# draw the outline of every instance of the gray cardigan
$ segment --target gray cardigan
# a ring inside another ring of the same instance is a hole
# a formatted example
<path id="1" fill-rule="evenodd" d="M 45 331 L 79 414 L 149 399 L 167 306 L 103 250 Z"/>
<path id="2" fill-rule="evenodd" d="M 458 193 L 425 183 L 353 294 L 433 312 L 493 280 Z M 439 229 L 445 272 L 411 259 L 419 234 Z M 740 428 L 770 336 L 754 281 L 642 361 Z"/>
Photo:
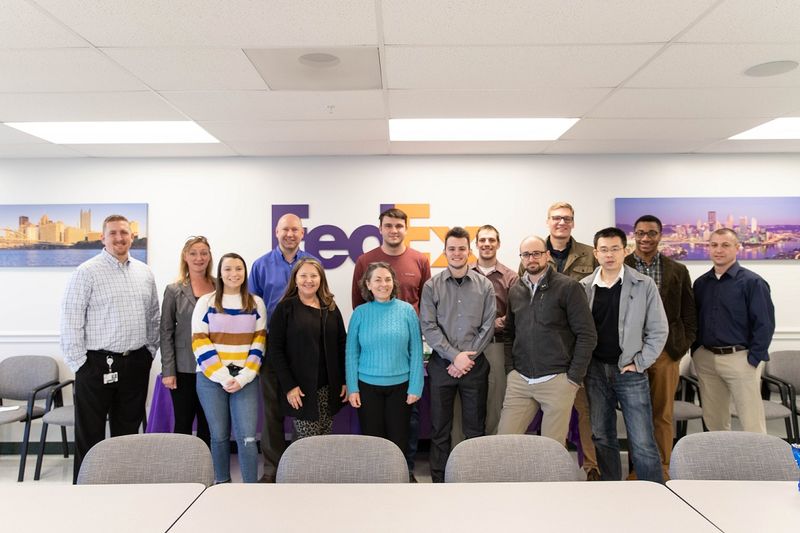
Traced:
<path id="1" fill-rule="evenodd" d="M 191 345 L 192 340 L 191 325 L 192 314 L 197 301 L 190 283 L 176 282 L 168 285 L 165 289 L 162 307 L 160 325 L 162 376 L 166 377 L 175 376 L 176 372 L 185 373 L 196 373 L 197 364 Z M 217 281 L 212 277 L 212 283 Z"/>
<path id="2" fill-rule="evenodd" d="M 668 323 L 662 302 L 656 284 L 652 279 L 625 265 L 621 291 L 618 327 L 621 352 L 618 364 L 620 369 L 634 362 L 638 372 L 643 372 L 653 364 L 663 351 L 668 335 Z M 586 293 L 590 309 L 593 305 L 594 291 L 593 281 L 601 267 L 598 267 L 595 272 L 580 281 Z"/>

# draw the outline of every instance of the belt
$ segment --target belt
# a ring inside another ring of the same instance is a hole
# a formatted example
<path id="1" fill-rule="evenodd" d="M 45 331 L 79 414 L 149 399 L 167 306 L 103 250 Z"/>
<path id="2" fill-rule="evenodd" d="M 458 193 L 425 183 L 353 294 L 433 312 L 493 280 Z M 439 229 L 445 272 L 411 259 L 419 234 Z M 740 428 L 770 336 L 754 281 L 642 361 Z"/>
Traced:
<path id="1" fill-rule="evenodd" d="M 125 357 L 130 355 L 147 349 L 144 345 L 141 347 L 136 349 L 128 350 L 121 352 L 116 352 L 105 350 L 88 350 L 88 352 L 92 352 L 104 355 L 104 356 L 121 357 Z"/>
<path id="2" fill-rule="evenodd" d="M 725 355 L 747 350 L 747 346 L 737 345 L 731 346 L 724 346 L 718 347 L 704 346 L 707 350 L 715 354 L 720 355 Z"/>

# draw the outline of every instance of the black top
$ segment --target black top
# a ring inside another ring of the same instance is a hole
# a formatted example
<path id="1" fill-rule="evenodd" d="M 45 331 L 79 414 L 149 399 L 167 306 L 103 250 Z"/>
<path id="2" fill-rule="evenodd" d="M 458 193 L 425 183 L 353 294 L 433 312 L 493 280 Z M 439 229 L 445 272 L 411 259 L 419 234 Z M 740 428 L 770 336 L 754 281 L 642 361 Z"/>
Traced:
<path id="1" fill-rule="evenodd" d="M 549 238 L 548 238 L 546 242 L 547 248 L 550 253 L 551 257 L 555 263 L 557 272 L 562 273 L 567 259 L 570 253 L 572 241 L 571 238 L 564 250 L 555 250 L 552 245 Z"/>
<path id="2" fill-rule="evenodd" d="M 598 342 L 592 356 L 604 363 L 616 365 L 622 352 L 619 340 L 619 319 L 620 301 L 622 282 L 618 281 L 611 288 L 595 287 L 592 312 L 598 336 Z"/>

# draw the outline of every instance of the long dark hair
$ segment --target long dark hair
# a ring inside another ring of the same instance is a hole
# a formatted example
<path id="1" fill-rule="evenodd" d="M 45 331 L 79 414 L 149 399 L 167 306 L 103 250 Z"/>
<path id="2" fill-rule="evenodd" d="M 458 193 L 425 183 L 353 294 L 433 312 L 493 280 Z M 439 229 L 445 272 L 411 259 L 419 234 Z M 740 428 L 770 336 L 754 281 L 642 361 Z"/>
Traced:
<path id="1" fill-rule="evenodd" d="M 242 262 L 244 269 L 244 280 L 240 288 L 240 293 L 242 304 L 242 311 L 251 312 L 256 309 L 256 303 L 254 297 L 249 293 L 247 279 L 248 279 L 247 270 L 247 264 L 241 256 L 235 253 L 227 253 L 220 258 L 217 269 L 216 290 L 214 305 L 215 309 L 219 312 L 225 313 L 222 303 L 224 288 L 224 284 L 222 278 L 222 265 L 225 259 L 236 259 Z"/>

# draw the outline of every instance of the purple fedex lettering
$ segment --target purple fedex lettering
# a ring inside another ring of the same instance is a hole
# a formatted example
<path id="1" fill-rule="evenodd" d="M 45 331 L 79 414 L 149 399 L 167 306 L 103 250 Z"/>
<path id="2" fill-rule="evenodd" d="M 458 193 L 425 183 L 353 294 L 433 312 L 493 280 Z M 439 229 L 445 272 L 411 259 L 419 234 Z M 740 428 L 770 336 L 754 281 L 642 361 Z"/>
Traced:
<path id="1" fill-rule="evenodd" d="M 343 229 L 334 225 L 325 224 L 312 228 L 306 229 L 304 250 L 309 253 L 319 258 L 324 268 L 329 269 L 335 269 L 342 265 L 349 256 L 354 262 L 363 252 L 363 242 L 370 237 L 374 237 L 380 240 L 380 232 L 376 226 L 364 225 L 357 227 L 349 237 Z M 273 205 L 272 210 L 273 228 L 277 223 L 278 219 L 285 214 L 294 213 L 302 219 L 309 217 L 309 206 L 304 204 L 289 205 L 283 204 L 281 205 Z M 273 237 L 273 247 L 277 245 L 276 237 Z M 331 255 L 330 252 L 344 252 Z"/>

